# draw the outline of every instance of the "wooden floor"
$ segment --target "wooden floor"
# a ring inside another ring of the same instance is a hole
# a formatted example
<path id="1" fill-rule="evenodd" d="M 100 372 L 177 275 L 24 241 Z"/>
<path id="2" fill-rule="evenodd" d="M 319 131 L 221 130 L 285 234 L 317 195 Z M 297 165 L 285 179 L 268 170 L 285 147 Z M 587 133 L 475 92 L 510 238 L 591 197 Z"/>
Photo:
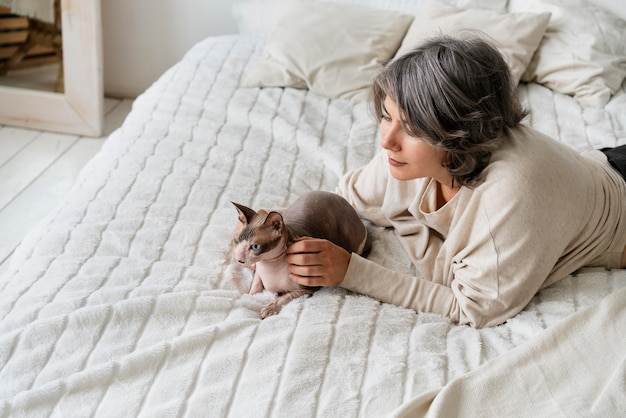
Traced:
<path id="1" fill-rule="evenodd" d="M 132 100 L 105 99 L 105 132 L 101 138 L 93 138 L 30 130 L 0 125 L 0 274 L 7 270 L 10 257 L 27 232 L 42 218 L 62 201 L 72 186 L 85 163 L 97 152 L 108 135 L 121 125 L 132 105 Z"/>

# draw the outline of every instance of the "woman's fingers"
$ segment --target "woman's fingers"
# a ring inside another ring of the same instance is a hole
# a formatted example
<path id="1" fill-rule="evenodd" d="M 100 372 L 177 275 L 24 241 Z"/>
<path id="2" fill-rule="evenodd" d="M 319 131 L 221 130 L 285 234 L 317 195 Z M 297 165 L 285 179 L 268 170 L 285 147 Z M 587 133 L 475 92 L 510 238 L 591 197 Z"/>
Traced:
<path id="1" fill-rule="evenodd" d="M 350 260 L 350 255 L 347 251 L 327 240 L 310 238 L 305 238 L 291 244 L 287 251 L 287 260 L 291 279 L 303 285 L 310 286 L 335 286 L 342 282 Z"/>

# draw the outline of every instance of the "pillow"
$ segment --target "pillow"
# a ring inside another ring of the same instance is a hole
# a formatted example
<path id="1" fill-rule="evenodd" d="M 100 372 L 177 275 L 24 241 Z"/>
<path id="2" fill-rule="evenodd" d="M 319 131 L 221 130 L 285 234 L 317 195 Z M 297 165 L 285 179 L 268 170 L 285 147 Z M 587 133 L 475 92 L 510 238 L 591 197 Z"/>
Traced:
<path id="1" fill-rule="evenodd" d="M 517 85 L 540 42 L 548 24 L 550 17 L 550 13 L 501 13 L 492 11 L 475 9 L 462 9 L 434 0 L 428 0 L 421 8 L 417 9 L 415 18 L 395 56 L 398 57 L 409 51 L 426 39 L 434 35 L 465 29 L 480 30 L 494 39 L 511 71 L 513 80 Z"/>
<path id="2" fill-rule="evenodd" d="M 276 24 L 283 9 L 290 3 L 302 0 L 247 0 L 234 3 L 231 9 L 240 34 L 259 37 L 267 38 Z M 420 6 L 424 0 L 329 0 L 333 2 L 347 3 L 380 9 L 393 10 L 412 14 L 416 7 Z M 508 0 L 444 0 L 448 3 L 464 8 L 475 8 L 504 11 Z M 311 1 L 321 1 L 319 0 L 307 0 Z"/>
<path id="3" fill-rule="evenodd" d="M 585 107 L 602 108 L 619 88 L 626 77 L 626 21 L 587 1 L 575 0 L 522 0 L 518 1 L 510 0 L 510 8 L 514 10 L 542 10 L 552 12 L 552 17 L 544 37 L 536 53 L 522 77 L 522 81 L 533 81 L 545 85 L 555 91 L 573 96 Z"/>
<path id="4" fill-rule="evenodd" d="M 243 86 L 262 87 L 266 86 L 307 88 L 316 93 L 332 98 L 363 100 L 369 97 L 370 84 L 384 62 L 391 58 L 398 48 L 413 18 L 409 15 L 398 12 L 345 4 L 325 2 L 293 2 L 286 6 L 280 19 L 266 43 L 262 55 L 254 65 L 244 73 Z"/>

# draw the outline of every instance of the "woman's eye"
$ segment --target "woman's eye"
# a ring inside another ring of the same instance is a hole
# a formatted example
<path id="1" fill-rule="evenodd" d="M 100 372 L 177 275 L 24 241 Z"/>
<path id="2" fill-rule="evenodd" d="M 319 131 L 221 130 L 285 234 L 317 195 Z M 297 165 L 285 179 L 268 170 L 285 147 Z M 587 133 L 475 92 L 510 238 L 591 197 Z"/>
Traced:
<path id="1" fill-rule="evenodd" d="M 251 244 L 250 247 L 251 250 L 256 252 L 256 251 L 260 250 L 261 246 L 258 244 Z"/>

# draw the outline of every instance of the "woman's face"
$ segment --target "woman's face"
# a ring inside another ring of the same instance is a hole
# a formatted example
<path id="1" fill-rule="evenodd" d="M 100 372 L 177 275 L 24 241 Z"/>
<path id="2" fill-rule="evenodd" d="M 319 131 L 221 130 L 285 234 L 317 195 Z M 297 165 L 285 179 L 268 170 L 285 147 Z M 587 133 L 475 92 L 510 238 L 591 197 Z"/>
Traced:
<path id="1" fill-rule="evenodd" d="M 399 180 L 408 180 L 427 177 L 434 178 L 443 184 L 448 184 L 450 180 L 450 175 L 442 165 L 445 155 L 445 151 L 438 149 L 423 139 L 409 135 L 401 125 L 401 116 L 394 101 L 388 95 L 383 104 L 383 116 L 381 122 L 381 145 L 387 152 L 390 172 L 393 177 Z"/>

